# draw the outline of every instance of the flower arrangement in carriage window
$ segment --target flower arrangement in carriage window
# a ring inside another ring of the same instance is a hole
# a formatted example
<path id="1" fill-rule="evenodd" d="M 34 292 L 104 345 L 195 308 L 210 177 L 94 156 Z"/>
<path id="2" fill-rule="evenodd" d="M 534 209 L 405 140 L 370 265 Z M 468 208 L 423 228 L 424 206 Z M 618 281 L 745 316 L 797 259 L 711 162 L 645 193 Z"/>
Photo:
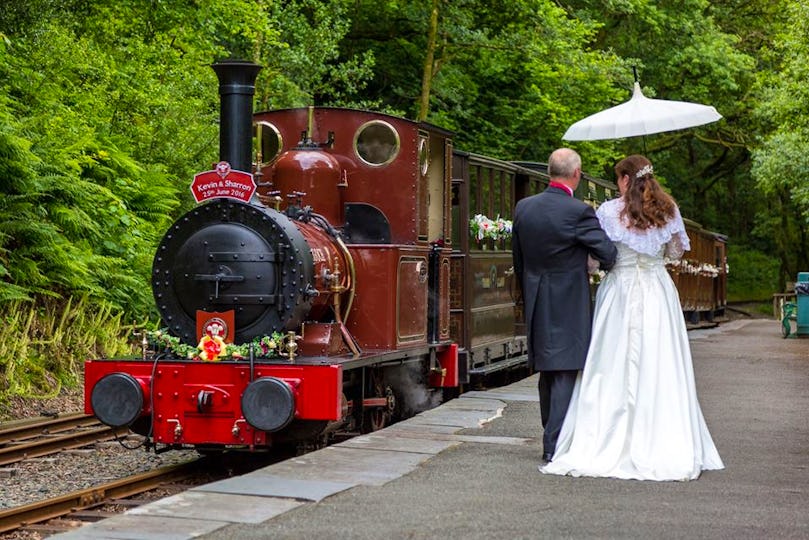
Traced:
<path id="1" fill-rule="evenodd" d="M 480 243 L 488 239 L 496 241 L 510 239 L 512 235 L 512 221 L 501 218 L 499 216 L 495 219 L 491 219 L 482 214 L 477 214 L 469 221 L 470 233 L 475 240 Z"/>
<path id="2" fill-rule="evenodd" d="M 718 276 L 722 273 L 722 268 L 708 263 L 703 263 L 686 259 L 673 259 L 665 258 L 665 264 L 668 269 L 677 274 L 681 274 L 708 277 L 714 278 Z M 725 273 L 729 272 L 726 264 Z"/>

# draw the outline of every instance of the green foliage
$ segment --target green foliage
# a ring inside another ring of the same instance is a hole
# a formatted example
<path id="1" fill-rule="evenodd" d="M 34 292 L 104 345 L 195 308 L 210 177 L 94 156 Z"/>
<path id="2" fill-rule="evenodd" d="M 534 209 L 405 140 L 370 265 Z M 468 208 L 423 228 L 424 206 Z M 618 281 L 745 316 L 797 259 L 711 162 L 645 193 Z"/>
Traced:
<path id="1" fill-rule="evenodd" d="M 131 327 L 126 327 L 121 318 L 121 314 L 111 305 L 90 302 L 87 298 L 63 301 L 39 296 L 34 302 L 6 302 L 0 308 L 0 399 L 15 395 L 27 397 L 54 397 L 64 385 L 72 386 L 81 380 L 84 359 L 114 356 L 132 352 L 126 338 L 131 332 Z"/>
<path id="2" fill-rule="evenodd" d="M 759 74 L 758 89 L 760 96 L 754 116 L 759 123 L 758 144 L 753 153 L 752 173 L 759 189 L 770 203 L 770 211 L 762 216 L 756 229 L 758 235 L 772 238 L 776 254 L 781 261 L 782 281 L 793 280 L 796 273 L 809 267 L 809 189 L 805 181 L 809 176 L 809 121 L 804 112 L 809 104 L 809 94 L 805 82 L 809 72 L 809 43 L 806 38 L 809 27 L 809 7 L 804 2 L 788 1 L 784 13 L 790 24 L 781 26 L 772 44 L 772 51 L 764 57 L 773 63 L 773 70 Z"/>
<path id="3" fill-rule="evenodd" d="M 779 291 L 779 261 L 763 252 L 740 245 L 732 245 L 728 251 L 728 302 L 762 301 L 770 299 L 773 293 Z"/>
<path id="4" fill-rule="evenodd" d="M 323 2 L 316 0 L 289 0 L 285 2 L 272 2 L 268 15 L 277 23 L 279 43 L 272 47 L 263 46 L 256 60 L 266 67 L 257 84 L 257 101 L 260 108 L 279 108 L 312 105 L 353 105 L 357 96 L 371 76 L 374 63 L 373 53 L 367 51 L 340 57 L 340 45 L 348 30 L 350 21 L 347 15 L 347 2 Z"/>
<path id="5" fill-rule="evenodd" d="M 4 186 L 3 195 L 0 199 L 0 302 L 29 299 L 29 293 L 37 287 L 42 280 L 40 274 L 32 275 L 32 279 L 19 285 L 13 277 L 12 272 L 26 271 L 28 265 L 23 264 L 21 269 L 18 255 L 13 248 L 19 229 L 35 229 L 43 227 L 36 221 L 36 198 L 34 194 L 34 175 L 28 163 L 36 158 L 30 153 L 27 142 L 13 134 L 8 126 L 9 119 L 0 102 L 0 180 Z"/>
<path id="6" fill-rule="evenodd" d="M 142 166 L 128 153 L 110 141 L 119 135 L 111 133 L 114 104 L 107 96 L 86 92 L 65 94 L 64 87 L 74 89 L 87 74 L 95 74 L 94 84 L 102 82 L 104 68 L 81 61 L 85 52 L 58 27 L 43 29 L 43 39 L 20 42 L 0 56 L 0 73 L 4 73 L 9 99 L 0 104 L 0 169 L 0 191 L 4 196 L 0 202 L 0 258 L 4 269 L 1 299 L 23 298 L 35 293 L 64 297 L 87 295 L 98 302 L 109 302 L 121 311 L 147 313 L 153 309 L 148 283 L 153 248 L 167 226 L 172 210 L 178 206 L 174 178 L 162 172 L 161 164 Z M 64 53 L 57 64 L 46 47 L 61 43 Z M 51 76 L 44 77 L 26 62 L 33 59 Z"/>
<path id="7" fill-rule="evenodd" d="M 779 291 L 795 272 L 809 268 L 809 219 L 807 90 L 809 7 L 796 0 L 734 2 L 730 0 L 574 0 L 562 3 L 545 0 L 333 0 L 199 0 L 192 2 L 121 0 L 6 0 L 0 14 L 0 313 L 12 314 L 35 305 L 34 320 L 50 313 L 57 328 L 62 313 L 39 308 L 52 303 L 128 319 L 154 318 L 149 276 L 155 246 L 171 221 L 194 204 L 188 189 L 192 176 L 218 160 L 216 77 L 208 65 L 222 58 L 246 58 L 264 66 L 257 81 L 256 109 L 316 104 L 364 107 L 417 118 L 423 82 L 430 88 L 428 121 L 456 131 L 455 147 L 505 158 L 544 161 L 554 148 L 568 144 L 581 152 L 586 170 L 610 178 L 613 164 L 628 153 L 646 152 L 689 218 L 730 237 L 732 295 L 755 290 L 754 282 Z M 571 123 L 630 98 L 633 66 L 637 66 L 645 95 L 652 97 L 714 104 L 726 119 L 704 127 L 622 141 L 563 142 L 560 137 Z M 432 66 L 426 66 L 431 9 L 439 8 Z M 69 368 L 49 366 L 39 378 L 61 380 Z"/>
<path id="8" fill-rule="evenodd" d="M 544 160 L 555 147 L 567 126 L 583 115 L 586 106 L 596 107 L 617 96 L 610 80 L 623 62 L 609 51 L 591 50 L 588 45 L 599 25 L 572 18 L 556 4 L 545 0 L 533 0 L 482 2 L 466 0 L 458 2 L 439 2 L 439 26 L 434 60 L 428 121 L 456 131 L 455 146 L 508 159 Z M 374 76 L 363 93 L 367 101 L 380 103 L 381 109 L 417 118 L 432 1 L 378 3 L 361 0 L 349 2 L 354 7 L 352 27 L 342 44 L 342 55 L 372 54 L 375 61 Z"/>
<path id="9" fill-rule="evenodd" d="M 193 204 L 188 186 L 194 173 L 207 169 L 218 159 L 218 101 L 216 78 L 209 64 L 224 58 L 248 58 L 265 65 L 258 99 L 269 106 L 310 103 L 313 95 L 328 88 L 332 99 L 347 101 L 368 74 L 371 56 L 350 57 L 342 65 L 334 53 L 347 26 L 343 9 L 312 0 L 277 2 L 234 0 L 205 0 L 189 3 L 114 1 L 8 0 L 0 14 L 0 312 L 30 314 L 34 321 L 52 316 L 58 328 L 61 312 L 35 308 L 46 301 L 77 306 L 88 317 L 107 316 L 113 329 L 117 318 L 151 318 L 155 309 L 149 282 L 154 248 L 174 218 Z M 43 393 L 47 381 L 62 381 L 72 362 L 84 355 L 78 347 L 59 349 L 57 341 L 38 339 L 37 347 L 53 347 L 52 355 L 27 346 L 16 347 L 4 375 L 17 378 L 39 366 L 42 379 L 7 380 L 8 391 Z M 26 319 L 14 325 L 18 332 L 27 333 Z M 59 365 L 42 365 L 46 356 Z M 87 340 L 101 339 L 89 331 Z M 12 332 L 1 339 L 11 341 Z"/>

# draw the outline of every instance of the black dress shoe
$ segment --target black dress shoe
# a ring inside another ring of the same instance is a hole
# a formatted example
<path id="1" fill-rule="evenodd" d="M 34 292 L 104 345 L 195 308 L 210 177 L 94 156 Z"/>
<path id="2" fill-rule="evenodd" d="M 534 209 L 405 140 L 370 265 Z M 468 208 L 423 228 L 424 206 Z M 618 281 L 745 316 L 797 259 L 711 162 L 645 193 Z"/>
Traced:
<path id="1" fill-rule="evenodd" d="M 543 453 L 542 458 L 542 460 L 546 462 L 550 462 L 552 461 L 553 453 Z"/>

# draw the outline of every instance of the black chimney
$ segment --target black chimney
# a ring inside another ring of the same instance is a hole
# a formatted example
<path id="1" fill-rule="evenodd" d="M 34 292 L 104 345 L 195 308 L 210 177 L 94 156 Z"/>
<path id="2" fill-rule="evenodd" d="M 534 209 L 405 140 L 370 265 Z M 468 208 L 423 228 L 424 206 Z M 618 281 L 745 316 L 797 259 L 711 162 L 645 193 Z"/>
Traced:
<path id="1" fill-rule="evenodd" d="M 243 61 L 228 60 L 211 65 L 219 78 L 220 110 L 220 150 L 219 159 L 230 163 L 232 169 L 252 174 L 252 133 L 253 97 L 255 89 L 255 80 L 261 68 L 259 65 Z"/>

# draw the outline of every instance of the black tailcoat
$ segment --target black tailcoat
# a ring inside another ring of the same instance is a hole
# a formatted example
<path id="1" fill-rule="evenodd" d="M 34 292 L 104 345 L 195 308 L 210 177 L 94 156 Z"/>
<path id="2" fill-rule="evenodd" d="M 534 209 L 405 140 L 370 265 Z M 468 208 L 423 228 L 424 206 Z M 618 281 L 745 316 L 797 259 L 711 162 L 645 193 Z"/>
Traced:
<path id="1" fill-rule="evenodd" d="M 592 303 L 587 270 L 587 254 L 601 262 L 602 269 L 610 269 L 614 264 L 617 252 L 612 242 L 601 228 L 592 207 L 570 196 L 561 188 L 549 187 L 543 193 L 522 199 L 517 203 L 514 216 L 512 244 L 515 274 L 522 287 L 530 361 L 536 371 L 583 370 L 591 334 Z"/>

